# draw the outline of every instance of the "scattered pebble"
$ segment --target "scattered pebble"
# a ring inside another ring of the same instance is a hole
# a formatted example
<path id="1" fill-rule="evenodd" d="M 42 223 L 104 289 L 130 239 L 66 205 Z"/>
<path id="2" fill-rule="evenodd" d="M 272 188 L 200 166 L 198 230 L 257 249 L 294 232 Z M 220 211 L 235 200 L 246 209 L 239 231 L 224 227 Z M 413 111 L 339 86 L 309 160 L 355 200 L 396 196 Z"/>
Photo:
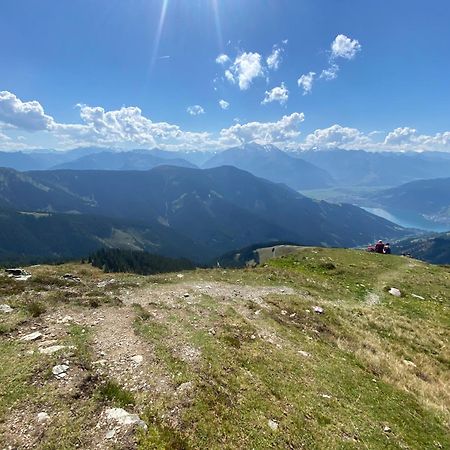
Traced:
<path id="1" fill-rule="evenodd" d="M 185 293 L 184 296 L 184 298 L 186 298 L 190 297 L 190 294 L 189 293 Z"/>
<path id="2" fill-rule="evenodd" d="M 322 307 L 318 306 L 313 306 L 313 311 L 319 314 L 323 314 L 324 313 L 324 309 Z"/>
<path id="3" fill-rule="evenodd" d="M 311 355 L 311 354 L 305 351 L 301 350 L 297 352 L 299 353 L 299 354 L 305 357 L 310 357 Z"/>
<path id="4" fill-rule="evenodd" d="M 384 426 L 383 431 L 386 433 L 390 433 L 392 431 L 390 427 L 388 426 Z"/>
<path id="5" fill-rule="evenodd" d="M 278 422 L 274 421 L 276 420 L 269 419 L 268 421 L 268 425 L 271 429 L 271 430 L 275 431 L 277 430 L 279 426 Z"/>
<path id="6" fill-rule="evenodd" d="M 321 394 L 321 397 L 327 399 L 331 399 L 332 397 L 331 395 L 325 394 Z"/>
<path id="7" fill-rule="evenodd" d="M 181 279 L 182 278 L 184 278 L 184 275 L 182 274 L 177 274 L 177 277 Z"/>
<path id="8" fill-rule="evenodd" d="M 415 294 L 411 294 L 412 297 L 422 300 L 425 300 L 425 298 L 419 295 Z"/>
<path id="9" fill-rule="evenodd" d="M 0 312 L 3 313 L 10 313 L 14 310 L 9 305 L 5 304 L 0 304 Z"/>
<path id="10" fill-rule="evenodd" d="M 391 287 L 393 288 L 390 288 L 388 292 L 392 295 L 396 297 L 401 297 L 401 291 L 399 289 L 395 288 Z"/>
<path id="11" fill-rule="evenodd" d="M 41 332 L 37 331 L 32 333 L 31 333 L 20 338 L 20 340 L 25 341 L 33 341 L 38 339 L 42 337 L 43 336 Z"/>

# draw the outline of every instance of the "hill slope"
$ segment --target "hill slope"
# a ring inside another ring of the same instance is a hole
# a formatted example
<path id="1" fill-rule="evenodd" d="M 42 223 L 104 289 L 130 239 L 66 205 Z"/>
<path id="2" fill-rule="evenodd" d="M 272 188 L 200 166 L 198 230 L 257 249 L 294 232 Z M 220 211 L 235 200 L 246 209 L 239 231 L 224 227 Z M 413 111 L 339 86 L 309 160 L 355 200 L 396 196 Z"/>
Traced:
<path id="1" fill-rule="evenodd" d="M 277 183 L 283 183 L 296 190 L 330 187 L 333 183 L 331 176 L 325 171 L 301 159 L 295 158 L 273 146 L 268 145 L 264 146 L 256 144 L 248 144 L 241 147 L 229 149 L 219 153 L 203 164 L 202 168 L 211 168 L 226 165 L 233 166 L 251 173 L 256 176 L 264 178 Z"/>
<path id="2" fill-rule="evenodd" d="M 105 274 L 86 265 L 41 266 L 28 268 L 32 276 L 28 281 L 18 281 L 0 275 L 1 298 L 13 311 L 1 313 L 0 365 L 0 442 L 4 448 L 176 448 L 248 448 L 367 449 L 406 448 L 417 450 L 450 447 L 448 424 L 450 419 L 448 310 L 449 270 L 405 258 L 352 251 L 309 248 L 251 270 L 204 270 L 147 277 L 122 274 Z M 138 416 L 129 418 L 138 425 L 119 424 L 116 407 Z M 403 297 L 397 298 L 387 292 L 390 287 L 399 288 Z M 65 377 L 56 378 L 51 369 L 60 365 Z M 34 340 L 22 340 L 32 332 L 43 334 Z M 62 278 L 68 271 L 73 277 Z"/>
<path id="3" fill-rule="evenodd" d="M 393 251 L 398 254 L 409 254 L 415 258 L 435 264 L 446 264 L 450 265 L 450 232 L 420 237 L 406 239 L 395 243 L 393 247 Z"/>
<path id="4" fill-rule="evenodd" d="M 337 205 L 311 200 L 282 185 L 277 185 L 232 167 L 223 167 L 206 170 L 161 166 L 146 172 L 108 171 L 46 171 L 19 173 L 9 170 L 0 170 L 0 206 L 26 211 L 40 211 L 97 215 L 141 223 L 159 223 L 208 249 L 212 258 L 236 248 L 241 248 L 256 242 L 287 241 L 308 245 L 353 246 L 365 244 L 373 240 L 375 235 L 381 238 L 403 237 L 406 233 L 404 229 L 350 205 Z M 196 255 L 183 255 L 199 262 Z"/>
<path id="5" fill-rule="evenodd" d="M 428 220 L 450 226 L 450 178 L 437 178 L 439 179 L 421 180 L 412 182 L 390 189 L 384 190 L 369 197 L 370 201 L 378 205 L 387 210 L 392 209 L 402 211 L 411 212 L 422 216 Z"/>

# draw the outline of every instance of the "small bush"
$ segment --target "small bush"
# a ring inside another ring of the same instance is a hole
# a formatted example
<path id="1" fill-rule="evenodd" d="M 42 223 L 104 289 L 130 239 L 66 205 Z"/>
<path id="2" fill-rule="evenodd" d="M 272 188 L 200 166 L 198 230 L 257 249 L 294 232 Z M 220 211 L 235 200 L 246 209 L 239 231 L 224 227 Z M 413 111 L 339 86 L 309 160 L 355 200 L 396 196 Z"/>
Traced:
<path id="1" fill-rule="evenodd" d="M 32 317 L 36 317 L 35 318 L 40 316 L 46 312 L 46 310 L 45 306 L 40 303 L 41 302 L 34 301 L 32 302 L 31 302 L 26 305 L 26 309 Z"/>

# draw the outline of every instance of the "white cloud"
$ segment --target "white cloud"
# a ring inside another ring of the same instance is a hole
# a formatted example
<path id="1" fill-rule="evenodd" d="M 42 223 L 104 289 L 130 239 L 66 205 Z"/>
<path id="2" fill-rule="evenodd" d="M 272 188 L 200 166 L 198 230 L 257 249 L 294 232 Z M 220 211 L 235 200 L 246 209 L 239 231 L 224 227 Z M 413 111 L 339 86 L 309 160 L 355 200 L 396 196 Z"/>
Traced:
<path id="1" fill-rule="evenodd" d="M 216 59 L 216 63 L 219 64 L 223 65 L 229 63 L 230 61 L 230 60 L 229 56 L 225 54 L 220 54 Z"/>
<path id="2" fill-rule="evenodd" d="M 322 129 L 317 129 L 306 137 L 304 142 L 301 146 L 306 149 L 314 148 L 323 149 L 343 148 L 348 149 L 359 149 L 367 147 L 371 143 L 370 139 L 357 129 L 353 128 L 345 127 L 336 124 L 328 128 Z"/>
<path id="3" fill-rule="evenodd" d="M 192 105 L 194 106 L 189 106 L 187 109 L 187 111 L 190 115 L 195 116 L 205 114 L 205 111 L 202 106 L 198 105 Z"/>
<path id="4" fill-rule="evenodd" d="M 298 86 L 302 88 L 303 90 L 303 95 L 307 95 L 307 94 L 311 93 L 314 81 L 314 78 L 316 74 L 315 72 L 310 72 L 307 74 L 305 74 L 301 76 L 298 80 Z"/>
<path id="5" fill-rule="evenodd" d="M 230 105 L 230 103 L 222 99 L 219 102 L 220 107 L 224 110 L 228 110 Z"/>
<path id="6" fill-rule="evenodd" d="M 237 82 L 241 90 L 247 90 L 255 78 L 264 76 L 264 70 L 261 61 L 261 56 L 259 53 L 245 52 L 237 56 L 235 60 L 229 69 L 225 71 L 225 75 L 228 80 L 233 83 Z"/>
<path id="7" fill-rule="evenodd" d="M 273 49 L 272 53 L 267 57 L 266 62 L 269 69 L 274 70 L 278 70 L 279 67 L 282 61 L 282 55 L 283 49 L 277 46 L 276 45 Z"/>
<path id="8" fill-rule="evenodd" d="M 263 144 L 275 144 L 282 147 L 290 141 L 295 140 L 300 134 L 300 126 L 304 120 L 304 113 L 294 113 L 288 116 L 283 116 L 278 122 L 252 122 L 244 124 L 237 124 L 226 129 L 222 129 L 220 133 L 221 140 L 224 146 L 229 145 L 238 145 L 249 142 L 255 142 Z"/>
<path id="9" fill-rule="evenodd" d="M 276 87 L 269 91 L 266 91 L 264 101 L 263 99 L 262 104 L 267 104 L 273 102 L 278 102 L 283 105 L 284 104 L 288 101 L 289 96 L 289 92 L 284 83 L 281 83 L 281 86 Z"/>
<path id="10" fill-rule="evenodd" d="M 39 102 L 35 101 L 23 102 L 13 94 L 7 91 L 2 91 L 0 94 L 0 122 L 29 131 L 51 130 L 54 125 L 54 119 L 50 116 L 46 115 L 43 108 Z"/>
<path id="11" fill-rule="evenodd" d="M 399 127 L 387 134 L 384 140 L 383 146 L 390 149 L 394 149 L 403 151 L 416 150 L 450 151 L 450 132 L 437 133 L 434 135 L 419 135 L 416 129 L 408 127 Z"/>
<path id="12" fill-rule="evenodd" d="M 322 70 L 320 77 L 321 79 L 330 80 L 336 79 L 339 71 L 339 66 L 336 64 L 330 64 L 330 66 L 326 69 Z"/>
<path id="13" fill-rule="evenodd" d="M 350 38 L 342 34 L 338 34 L 331 45 L 331 55 L 332 59 L 341 58 L 347 59 L 349 60 L 353 59 L 356 55 L 362 48 L 358 40 Z"/>

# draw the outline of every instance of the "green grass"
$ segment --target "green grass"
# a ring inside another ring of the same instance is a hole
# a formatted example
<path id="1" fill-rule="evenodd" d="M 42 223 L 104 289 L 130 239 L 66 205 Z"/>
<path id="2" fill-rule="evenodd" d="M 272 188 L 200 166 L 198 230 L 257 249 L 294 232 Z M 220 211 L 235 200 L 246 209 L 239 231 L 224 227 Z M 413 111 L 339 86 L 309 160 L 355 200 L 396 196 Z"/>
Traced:
<path id="1" fill-rule="evenodd" d="M 178 449 L 197 448 L 220 449 L 254 448 L 359 449 L 427 449 L 450 448 L 450 391 L 449 312 L 450 268 L 429 265 L 405 258 L 370 254 L 353 250 L 305 248 L 279 259 L 268 261 L 266 267 L 238 270 L 201 270 L 186 272 L 181 280 L 174 274 L 145 277 L 128 276 L 120 280 L 127 286 L 126 298 L 133 300 L 134 288 L 145 289 L 137 297 L 142 303 L 133 305 L 135 334 L 147 347 L 145 376 L 150 388 L 134 392 L 114 378 L 96 379 L 94 374 L 92 342 L 96 331 L 80 324 L 68 327 L 67 345 L 75 345 L 72 366 L 76 366 L 92 377 L 91 386 L 81 397 L 71 401 L 59 398 L 58 386 L 47 379 L 37 356 L 24 354 L 25 346 L 10 338 L 27 321 L 44 321 L 51 308 L 68 307 L 67 303 L 39 297 L 39 302 L 48 310 L 34 318 L 25 306 L 24 293 L 11 290 L 9 303 L 18 309 L 3 322 L 1 362 L 6 371 L 0 373 L 0 418 L 6 420 L 9 413 L 39 402 L 52 406 L 61 413 L 42 439 L 40 449 L 88 447 L 89 430 L 94 428 L 105 405 L 123 407 L 138 412 L 148 425 L 147 431 L 137 431 L 139 449 Z M 199 282 L 228 284 L 231 292 L 241 287 L 255 287 L 255 299 L 195 293 L 195 286 Z M 153 294 L 160 287 L 169 290 L 179 282 L 191 284 L 189 301 L 178 298 L 172 302 Z M 94 271 L 83 274 L 83 286 L 76 286 L 83 298 L 97 298 L 96 284 L 102 275 Z M 276 286 L 294 288 L 294 293 L 275 292 L 259 299 L 258 286 Z M 46 278 L 41 287 L 45 293 L 48 280 L 59 277 L 43 266 Z M 391 286 L 400 289 L 403 295 L 399 299 L 386 292 Z M 277 431 L 269 428 L 269 419 L 279 424 Z M 98 308 L 115 308 L 113 304 L 101 302 Z M 57 270 L 79 273 L 76 266 Z M 321 315 L 312 310 L 317 304 L 325 310 Z M 88 303 L 76 303 L 80 310 L 93 311 L 82 307 Z M 194 357 L 185 349 L 195 349 Z M 122 306 L 116 314 L 125 313 Z"/>

